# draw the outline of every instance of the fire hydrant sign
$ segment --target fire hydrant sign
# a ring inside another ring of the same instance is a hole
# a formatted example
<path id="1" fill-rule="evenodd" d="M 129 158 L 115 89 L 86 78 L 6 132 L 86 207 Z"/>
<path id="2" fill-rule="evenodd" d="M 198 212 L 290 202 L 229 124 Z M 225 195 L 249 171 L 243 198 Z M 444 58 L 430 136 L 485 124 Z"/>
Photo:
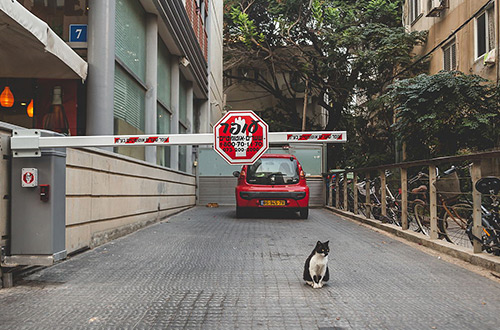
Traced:
<path id="1" fill-rule="evenodd" d="M 21 186 L 24 187 L 37 187 L 38 185 L 38 172 L 36 168 L 22 168 L 21 175 Z"/>
<path id="2" fill-rule="evenodd" d="M 231 165 L 251 165 L 269 148 L 268 135 L 268 125 L 252 111 L 248 110 L 244 111 L 231 111 L 221 118 L 214 127 L 214 149 L 220 155 Z"/>

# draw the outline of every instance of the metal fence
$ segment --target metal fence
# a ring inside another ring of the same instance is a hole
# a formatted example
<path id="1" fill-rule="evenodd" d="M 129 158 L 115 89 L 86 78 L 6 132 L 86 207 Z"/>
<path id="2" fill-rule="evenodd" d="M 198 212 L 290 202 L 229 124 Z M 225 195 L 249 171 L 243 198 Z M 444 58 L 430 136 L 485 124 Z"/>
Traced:
<path id="1" fill-rule="evenodd" d="M 500 222 L 499 209 L 500 197 L 497 189 L 480 192 L 474 187 L 481 178 L 481 183 L 486 182 L 485 178 L 500 178 L 500 151 L 492 151 L 461 156 L 437 158 L 426 160 L 385 165 L 381 166 L 338 171 L 329 179 L 326 205 L 362 217 L 376 220 L 397 226 L 402 230 L 409 230 L 428 236 L 434 240 L 444 240 L 471 249 L 476 253 L 484 251 L 500 256 Z"/>

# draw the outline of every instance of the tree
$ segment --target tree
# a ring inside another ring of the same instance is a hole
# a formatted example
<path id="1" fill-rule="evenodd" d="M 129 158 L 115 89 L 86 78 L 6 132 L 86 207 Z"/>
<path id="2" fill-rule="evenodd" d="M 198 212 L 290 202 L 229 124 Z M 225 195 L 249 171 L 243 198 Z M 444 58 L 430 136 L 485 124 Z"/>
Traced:
<path id="1" fill-rule="evenodd" d="M 386 101 L 388 106 L 395 109 L 397 121 L 394 126 L 396 136 L 406 142 L 409 159 L 420 159 L 488 149 L 493 148 L 498 141 L 500 128 L 499 95 L 499 87 L 476 75 L 466 75 L 457 71 L 442 71 L 434 75 L 423 74 L 413 78 L 399 81 L 390 86 Z"/>
<path id="2" fill-rule="evenodd" d="M 266 76 L 260 74 L 253 77 L 231 77 L 249 81 L 263 88 L 279 100 L 278 106 L 288 112 L 295 107 L 295 93 L 285 72 L 293 72 L 303 83 L 308 82 L 310 96 L 328 111 L 329 117 L 326 130 L 346 130 L 352 132 L 358 116 L 369 117 L 367 113 L 359 113 L 360 108 L 354 106 L 355 102 L 372 100 L 382 93 L 397 72 L 410 68 L 405 72 L 406 78 L 422 71 L 426 63 L 411 66 L 414 57 L 412 53 L 414 46 L 423 42 L 426 36 L 425 32 L 407 33 L 401 24 L 401 0 L 226 0 L 225 47 L 225 68 L 256 64 L 264 66 L 270 75 Z M 300 128 L 299 114 L 292 113 L 290 122 Z M 281 76 L 286 82 L 288 87 L 283 91 L 278 81 Z M 355 132 L 350 135 L 350 141 L 358 136 L 363 132 Z M 333 153 L 329 152 L 329 165 L 333 167 Z M 340 154 L 340 147 L 331 146 Z"/>

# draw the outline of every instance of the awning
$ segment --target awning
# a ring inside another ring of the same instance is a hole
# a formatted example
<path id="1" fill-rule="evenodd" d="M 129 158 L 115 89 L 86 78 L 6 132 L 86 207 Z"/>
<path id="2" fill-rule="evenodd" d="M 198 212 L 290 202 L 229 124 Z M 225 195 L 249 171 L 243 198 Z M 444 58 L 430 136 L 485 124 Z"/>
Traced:
<path id="1" fill-rule="evenodd" d="M 16 1 L 10 0 L 0 0 L 0 77 L 25 78 L 81 79 L 86 80 L 88 64 L 75 52 L 43 21 L 38 18 Z"/>

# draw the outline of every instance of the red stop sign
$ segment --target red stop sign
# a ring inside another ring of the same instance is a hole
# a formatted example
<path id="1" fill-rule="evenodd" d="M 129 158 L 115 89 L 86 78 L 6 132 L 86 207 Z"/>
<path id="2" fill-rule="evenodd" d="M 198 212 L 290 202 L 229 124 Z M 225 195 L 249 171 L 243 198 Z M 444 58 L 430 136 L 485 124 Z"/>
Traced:
<path id="1" fill-rule="evenodd" d="M 234 165 L 238 164 L 243 165 L 248 165 L 252 164 L 269 148 L 268 137 L 268 125 L 252 111 L 248 110 L 244 111 L 233 111 L 229 112 L 217 122 L 214 128 L 214 138 L 215 136 L 214 147 L 215 151 L 221 155 L 229 164 Z"/>

